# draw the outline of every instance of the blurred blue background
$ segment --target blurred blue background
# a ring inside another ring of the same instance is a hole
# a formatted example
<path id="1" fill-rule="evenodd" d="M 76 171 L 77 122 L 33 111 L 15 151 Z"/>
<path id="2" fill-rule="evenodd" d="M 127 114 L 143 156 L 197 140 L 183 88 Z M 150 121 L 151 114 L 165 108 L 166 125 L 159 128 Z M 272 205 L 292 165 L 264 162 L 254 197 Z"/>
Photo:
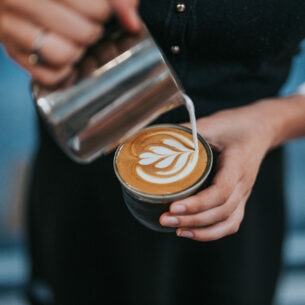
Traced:
<path id="1" fill-rule="evenodd" d="M 35 114 L 29 88 L 30 80 L 27 74 L 7 57 L 0 44 L 0 159 L 0 305 L 28 305 L 24 296 L 25 286 L 29 273 L 29 261 L 27 255 L 27 240 L 24 228 L 24 198 L 27 190 L 28 176 L 31 165 L 31 159 L 36 148 L 37 140 L 35 125 Z M 284 261 L 282 273 L 279 282 L 274 305 L 305 305 L 305 299 L 305 168 L 305 138 L 289 142 L 285 148 L 287 173 L 285 182 L 287 202 L 287 225 L 288 229 L 284 249 Z M 283 95 L 293 92 L 305 79 L 305 41 L 301 46 L 303 52 L 295 58 L 293 71 L 282 91 Z"/>

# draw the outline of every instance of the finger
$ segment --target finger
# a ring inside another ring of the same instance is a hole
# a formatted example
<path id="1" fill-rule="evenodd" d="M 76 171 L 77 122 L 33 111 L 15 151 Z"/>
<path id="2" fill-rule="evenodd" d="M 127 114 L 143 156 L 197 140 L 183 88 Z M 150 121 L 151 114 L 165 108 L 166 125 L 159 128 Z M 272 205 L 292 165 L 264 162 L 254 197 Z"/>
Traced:
<path id="1" fill-rule="evenodd" d="M 88 1 L 78 0 L 61 0 L 60 2 L 68 6 L 69 7 L 71 7 L 83 15 L 98 22 L 104 22 L 108 20 L 111 15 L 112 10 L 109 1 L 103 0 L 92 0 Z"/>
<path id="2" fill-rule="evenodd" d="M 170 209 L 170 213 L 180 215 L 199 213 L 216 207 L 224 204 L 232 194 L 236 186 L 241 181 L 243 176 L 242 171 L 239 170 L 240 166 L 240 159 L 235 157 L 234 155 L 227 151 L 221 154 L 217 162 L 217 169 L 216 174 L 212 181 L 211 185 L 202 191 L 193 196 L 186 198 L 186 199 L 177 201 L 171 204 Z"/>
<path id="3" fill-rule="evenodd" d="M 136 0 L 124 0 L 126 1 L 118 0 L 111 0 L 111 2 L 118 17 L 120 21 L 126 29 L 130 30 L 131 31 L 139 31 L 141 27 L 141 21 L 139 16 L 137 12 L 138 1 Z"/>
<path id="4" fill-rule="evenodd" d="M 84 48 L 78 45 L 73 44 L 72 42 L 52 32 L 44 33 L 42 38 L 41 47 L 39 51 L 44 61 L 51 65 L 59 66 L 71 63 L 74 63 L 80 59 L 84 52 Z M 18 18 L 13 15 L 6 15 L 9 17 L 4 21 L 5 25 L 5 38 L 7 42 L 18 44 L 19 48 L 28 54 L 33 50 L 33 43 L 41 32 L 41 29 L 22 18 Z M 9 25 L 14 24 L 14 27 Z"/>
<path id="5" fill-rule="evenodd" d="M 69 65 L 64 66 L 59 69 L 44 65 L 38 65 L 34 66 L 29 63 L 27 54 L 23 52 L 15 45 L 7 43 L 6 45 L 6 49 L 9 56 L 13 59 L 27 71 L 31 74 L 33 80 L 38 82 L 47 87 L 51 87 L 57 84 L 69 76 L 73 71 L 73 66 Z"/>
<path id="6" fill-rule="evenodd" d="M 235 189 L 230 198 L 224 204 L 200 213 L 190 215 L 180 216 L 175 215 L 168 213 L 164 213 L 160 218 L 160 222 L 163 226 L 174 227 L 192 227 L 192 228 L 209 226 L 217 223 L 225 221 L 230 218 L 232 214 L 235 210 L 239 204 L 245 202 L 249 196 L 251 190 L 244 191 L 244 187 L 241 182 Z"/>
<path id="7" fill-rule="evenodd" d="M 19 1 L 17 0 L 6 0 L 6 6 L 8 10 L 11 10 L 25 17 L 43 28 L 52 32 L 56 32 L 58 35 L 63 36 L 73 41 L 78 44 L 87 45 L 91 44 L 101 36 L 102 28 L 99 24 L 82 16 L 76 11 L 71 9 L 57 1 L 47 0 L 42 1 L 36 0 Z"/>
<path id="8" fill-rule="evenodd" d="M 244 204 L 240 204 L 236 210 L 232 213 L 231 217 L 226 220 L 222 222 L 217 223 L 210 226 L 198 228 L 180 228 L 176 230 L 177 236 L 191 239 L 199 241 L 210 241 L 217 240 L 226 236 L 234 234 L 238 231 L 241 223 L 244 216 L 245 202 L 242 203 Z"/>

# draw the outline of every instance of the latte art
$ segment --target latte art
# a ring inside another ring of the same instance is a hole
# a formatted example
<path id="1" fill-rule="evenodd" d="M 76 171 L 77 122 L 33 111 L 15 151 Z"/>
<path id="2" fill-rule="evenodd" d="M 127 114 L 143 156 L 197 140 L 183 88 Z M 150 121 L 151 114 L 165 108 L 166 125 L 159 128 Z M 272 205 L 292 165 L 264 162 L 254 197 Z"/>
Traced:
<path id="1" fill-rule="evenodd" d="M 147 147 L 148 151 L 140 154 L 138 165 L 136 168 L 136 174 L 144 180 L 151 183 L 162 184 L 172 183 L 181 180 L 190 174 L 196 166 L 198 159 L 198 151 L 193 148 L 193 142 L 186 137 L 179 134 L 168 131 L 165 133 L 161 133 L 165 140 L 161 140 L 163 145 L 152 145 Z M 153 168 L 155 172 L 151 172 Z M 158 134 L 156 131 L 155 135 Z"/>
<path id="2" fill-rule="evenodd" d="M 157 126 L 143 130 L 121 146 L 116 158 L 116 169 L 121 179 L 130 187 L 144 193 L 165 195 L 175 193 L 185 189 L 195 184 L 204 175 L 207 165 L 207 153 L 203 144 L 199 141 L 198 149 L 195 149 L 192 133 L 182 128 L 164 127 Z"/>

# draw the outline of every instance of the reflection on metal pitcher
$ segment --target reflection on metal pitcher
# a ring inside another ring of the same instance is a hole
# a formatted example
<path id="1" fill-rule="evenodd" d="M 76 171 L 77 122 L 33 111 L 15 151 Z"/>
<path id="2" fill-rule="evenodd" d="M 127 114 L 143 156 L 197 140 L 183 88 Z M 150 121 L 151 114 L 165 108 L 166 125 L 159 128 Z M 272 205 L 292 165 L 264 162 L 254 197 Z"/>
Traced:
<path id="1" fill-rule="evenodd" d="M 76 73 L 58 88 L 50 90 L 41 87 L 37 84 L 33 84 L 33 95 L 38 112 L 48 126 L 51 132 L 64 151 L 73 159 L 79 162 L 87 163 L 102 155 L 110 152 L 140 129 L 151 122 L 165 112 L 184 103 L 183 91 L 177 79 L 166 60 L 144 25 L 140 34 L 132 34 L 125 32 L 120 26 L 110 27 L 102 39 L 88 51 L 76 68 Z"/>

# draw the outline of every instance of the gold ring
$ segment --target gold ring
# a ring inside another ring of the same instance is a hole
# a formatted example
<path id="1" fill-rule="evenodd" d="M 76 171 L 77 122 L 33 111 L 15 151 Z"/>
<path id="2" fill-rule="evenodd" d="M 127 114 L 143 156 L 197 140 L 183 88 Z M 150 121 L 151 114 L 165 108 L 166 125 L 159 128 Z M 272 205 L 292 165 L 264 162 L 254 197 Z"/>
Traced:
<path id="1" fill-rule="evenodd" d="M 38 65 L 42 63 L 42 58 L 40 52 L 41 49 L 43 45 L 43 43 L 45 39 L 45 31 L 41 30 L 37 35 L 33 41 L 32 50 L 28 57 L 28 62 L 32 65 Z"/>

